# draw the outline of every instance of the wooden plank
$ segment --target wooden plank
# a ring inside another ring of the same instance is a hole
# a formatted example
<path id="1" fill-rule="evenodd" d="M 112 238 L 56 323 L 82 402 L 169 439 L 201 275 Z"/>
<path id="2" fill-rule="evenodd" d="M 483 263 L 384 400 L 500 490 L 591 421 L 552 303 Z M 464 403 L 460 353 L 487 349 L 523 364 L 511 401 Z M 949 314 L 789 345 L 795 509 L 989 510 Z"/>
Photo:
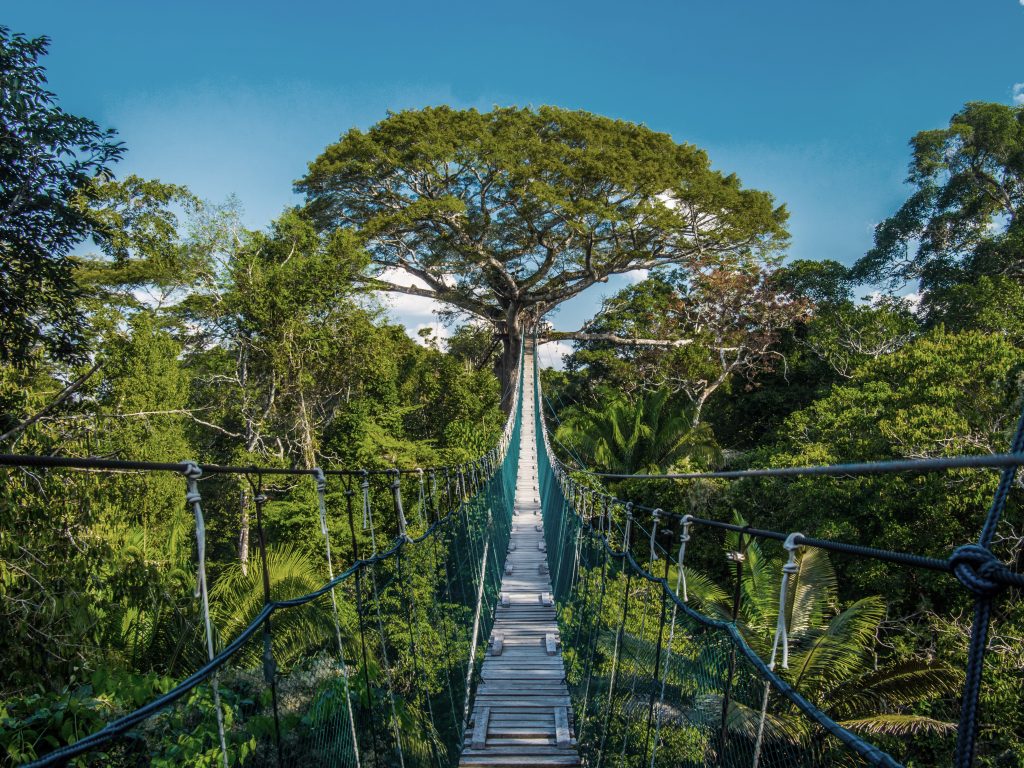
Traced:
<path id="1" fill-rule="evenodd" d="M 486 744 L 488 724 L 490 713 L 490 709 L 485 706 L 476 711 L 475 720 L 471 743 L 473 748 L 483 748 Z"/>
<path id="2" fill-rule="evenodd" d="M 523 420 L 513 513 L 524 516 L 512 526 L 497 609 L 490 639 L 490 652 L 484 659 L 481 682 L 475 696 L 473 728 L 460 759 L 460 765 L 484 768 L 532 768 L 580 766 L 569 727 L 571 706 L 559 644 L 558 626 L 547 560 L 537 466 L 535 419 L 532 397 L 533 358 L 526 353 Z"/>
<path id="3" fill-rule="evenodd" d="M 491 656 L 499 656 L 502 654 L 504 637 L 503 633 L 499 632 L 492 632 L 490 643 Z"/>
<path id="4" fill-rule="evenodd" d="M 554 715 L 556 734 L 556 744 L 559 749 L 569 749 L 571 746 L 568 723 L 568 713 L 566 709 L 560 708 L 554 709 Z"/>

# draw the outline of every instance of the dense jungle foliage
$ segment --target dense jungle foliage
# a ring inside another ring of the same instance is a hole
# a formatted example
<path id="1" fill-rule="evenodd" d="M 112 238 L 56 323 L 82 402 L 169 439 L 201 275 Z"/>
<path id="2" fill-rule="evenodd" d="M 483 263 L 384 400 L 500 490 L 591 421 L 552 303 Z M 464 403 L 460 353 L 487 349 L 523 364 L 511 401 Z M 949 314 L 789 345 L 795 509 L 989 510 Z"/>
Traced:
<path id="1" fill-rule="evenodd" d="M 1024 108 L 972 102 L 953 117 L 948 128 L 915 135 L 909 181 L 918 190 L 898 212 L 876 228 L 876 247 L 850 269 L 833 261 L 793 261 L 772 270 L 769 283 L 787 302 L 801 304 L 786 325 L 759 318 L 755 292 L 748 291 L 741 312 L 716 313 L 731 297 L 702 306 L 702 279 L 679 271 L 659 271 L 607 300 L 586 328 L 596 334 L 690 340 L 670 347 L 623 347 L 603 339 L 578 343 L 563 371 L 544 370 L 547 414 L 559 453 L 567 465 L 619 473 L 803 465 L 1005 452 L 1024 401 L 1024 252 L 1020 232 L 1024 200 Z M 957 546 L 976 539 L 996 483 L 995 472 L 962 472 L 831 479 L 662 482 L 626 479 L 606 486 L 615 494 L 656 507 L 725 520 L 742 518 L 752 525 L 944 558 Z M 941 664 L 948 670 L 945 683 L 923 673 L 888 688 L 915 692 L 900 702 L 881 693 L 869 696 L 873 713 L 850 726 L 918 765 L 948 765 L 959 704 L 955 679 L 963 667 L 971 622 L 971 596 L 951 578 L 861 558 L 835 556 L 835 578 L 823 576 L 825 618 L 857 609 L 870 615 L 862 644 L 876 676 L 889 667 Z M 978 764 L 1024 766 L 1024 677 L 1024 607 L 1016 591 L 1002 594 L 994 621 L 985 675 Z M 999 557 L 1019 570 L 1024 564 L 1021 482 L 1018 477 L 996 544 Z M 727 589 L 730 575 L 718 536 L 699 530 L 688 551 L 695 570 Z M 841 703 L 825 690 L 818 695 L 791 669 L 789 677 L 825 710 L 841 714 Z M 744 620 L 764 600 L 745 582 Z M 886 280 L 891 291 L 862 297 L 874 280 Z"/>
<path id="2" fill-rule="evenodd" d="M 501 162 L 534 152 L 552 163 L 543 186 L 517 175 L 502 205 L 528 207 L 524 225 L 503 218 L 498 234 L 513 283 L 527 282 L 530 253 L 573 261 L 558 278 L 574 287 L 509 304 L 494 260 L 466 230 L 444 224 L 475 204 L 463 185 L 419 206 L 383 183 L 363 218 L 324 208 L 378 178 L 374 152 L 388 153 L 355 132 L 313 165 L 303 184 L 311 205 L 287 210 L 261 231 L 244 228 L 236 204 L 201 201 L 180 185 L 112 173 L 124 150 L 110 131 L 60 110 L 40 62 L 47 45 L 0 29 L 4 128 L 0 136 L 0 452 L 287 467 L 405 468 L 449 465 L 480 456 L 497 441 L 505 422 L 498 374 L 508 376 L 509 336 L 521 337 L 526 312 L 551 308 L 596 280 L 594 242 L 609 242 L 601 278 L 643 267 L 651 272 L 607 301 L 577 335 L 564 370 L 543 371 L 547 415 L 562 459 L 574 466 L 626 473 L 807 464 L 1004 451 L 1024 393 L 1024 107 L 969 103 L 945 127 L 913 137 L 912 198 L 876 230 L 876 246 L 851 268 L 829 260 L 784 262 L 785 209 L 711 168 L 704 152 L 658 138 L 626 168 L 623 147 L 654 133 L 581 113 L 504 111 L 482 128 L 480 115 L 443 110 L 409 114 L 372 133 L 375 143 L 410 120 L 431 122 L 431 152 L 457 152 L 461 138 L 443 122 L 451 118 L 479 138 L 475 158 L 542 122 L 545 141 L 570 143 L 574 153 L 546 155 L 547 143 L 516 145 Z M 0 497 L 0 743 L 5 762 L 17 765 L 84 736 L 169 689 L 207 658 L 196 588 L 194 523 L 179 475 L 4 469 Z M 850 558 L 810 562 L 809 632 L 795 637 L 795 658 L 814 658 L 800 637 L 834 639 L 834 660 L 793 681 L 816 703 L 917 766 L 948 764 L 970 617 L 968 595 L 951 578 Z M 619 482 L 611 492 L 668 509 L 942 557 L 975 537 L 996 480 L 990 472 L 786 482 Z M 327 580 L 313 482 L 220 476 L 203 479 L 211 605 L 221 647 L 263 607 L 263 567 L 255 552 L 255 498 L 264 493 L 269 580 L 275 599 L 305 594 Z M 384 609 L 420 646 L 381 624 L 369 656 L 351 660 L 369 682 L 356 695 L 371 701 L 394 673 L 400 718 L 413 723 L 451 681 L 446 641 L 466 619 L 445 578 L 452 614 L 430 613 L 459 542 L 456 534 L 413 558 L 411 593 L 382 595 Z M 998 601 L 986 670 L 979 765 L 1024 767 L 1024 603 L 1010 591 Z M 462 316 L 452 338 L 412 340 L 380 304 L 381 255 L 405 238 L 446 258 L 417 266 Z M 377 529 L 348 518 L 354 485 L 332 480 L 327 493 L 335 572 L 398 534 L 388 487 L 377 479 L 369 498 Z M 215 732 L 171 719 L 158 723 L 152 765 L 219 765 Z M 721 539 L 697 534 L 689 558 L 697 605 L 719 616 L 731 587 Z M 605 163 L 625 178 L 658 184 L 681 167 L 695 174 L 669 207 L 654 194 L 624 205 L 588 203 L 587 187 L 601 188 Z M 764 648 L 779 552 L 749 552 L 763 567 L 744 581 L 743 628 L 754 648 Z M 332 647 L 330 608 L 321 602 L 274 638 L 278 663 L 286 668 L 311 646 Z M 1003 561 L 1024 568 L 1024 528 L 1018 484 L 997 544 Z M 428 199 L 431 173 L 446 176 L 449 162 L 402 156 Z M 224 709 L 236 714 L 263 694 L 241 674 Z M 653 257 L 638 257 L 617 233 L 638 217 Z M 339 593 L 345 643 L 355 639 L 354 586 Z M 713 233 L 684 229 L 683 205 L 708 208 Z M 404 482 L 410 520 L 428 509 L 414 478 Z M 243 765 L 255 750 L 243 737 L 230 751 Z M 438 735 L 417 745 L 426 760 L 438 758 Z M 547 206 L 570 205 L 575 219 L 555 221 Z M 456 287 L 444 282 L 455 263 L 466 266 Z M 295 687 L 326 685 L 315 669 Z M 205 687 L 188 705 L 209 712 Z M 114 755 L 107 764 L 136 764 L 139 755 Z M 702 261 L 701 237 L 714 241 L 713 256 Z M 393 669 L 384 671 L 376 647 L 392 654 Z M 260 648 L 248 657 L 258 678 Z M 608 151 L 586 155 L 587 140 Z"/>

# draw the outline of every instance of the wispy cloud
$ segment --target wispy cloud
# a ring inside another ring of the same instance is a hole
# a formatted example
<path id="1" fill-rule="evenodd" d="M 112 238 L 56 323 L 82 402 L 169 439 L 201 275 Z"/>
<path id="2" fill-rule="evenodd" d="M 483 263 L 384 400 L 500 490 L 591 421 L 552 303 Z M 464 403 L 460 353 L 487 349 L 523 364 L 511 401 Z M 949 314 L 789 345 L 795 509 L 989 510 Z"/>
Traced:
<path id="1" fill-rule="evenodd" d="M 1014 104 L 1024 105 L 1024 82 L 1014 84 L 1012 88 L 1012 96 Z M 1024 0 L 1021 0 L 1021 5 L 1024 6 Z"/>

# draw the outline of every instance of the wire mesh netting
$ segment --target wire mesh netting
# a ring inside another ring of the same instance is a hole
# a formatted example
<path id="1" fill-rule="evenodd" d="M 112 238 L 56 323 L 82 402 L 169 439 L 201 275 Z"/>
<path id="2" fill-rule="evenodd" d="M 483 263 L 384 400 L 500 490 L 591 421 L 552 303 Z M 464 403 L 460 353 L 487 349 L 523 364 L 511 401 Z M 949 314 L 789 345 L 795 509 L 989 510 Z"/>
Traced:
<path id="1" fill-rule="evenodd" d="M 215 658 L 164 695 L 67 747 L 44 754 L 31 765 L 120 766 L 160 765 L 225 766 L 449 766 L 457 764 L 464 727 L 494 615 L 511 525 L 521 423 L 516 413 L 509 422 L 500 445 L 480 460 L 440 473 L 385 473 L 345 478 L 336 494 L 325 493 L 321 475 L 320 498 L 338 502 L 321 506 L 323 586 L 310 593 L 287 575 L 287 552 L 267 541 L 262 521 L 274 494 L 256 488 L 254 556 L 244 577 L 211 577 L 208 597 Z M 202 625 L 191 620 L 191 633 L 199 639 Z M 343 563 L 355 563 L 335 575 Z"/>
<path id="2" fill-rule="evenodd" d="M 614 500 L 602 505 L 552 464 L 543 426 L 538 431 L 539 472 L 548 551 L 580 754 L 589 766 L 820 766 L 899 765 L 893 758 L 835 724 L 772 672 L 744 641 L 733 622 L 712 619 L 695 611 L 678 596 L 679 574 L 675 552 L 665 548 L 680 541 L 680 531 L 639 524 L 628 506 Z M 736 553 L 737 568 L 742 568 L 743 553 Z"/>

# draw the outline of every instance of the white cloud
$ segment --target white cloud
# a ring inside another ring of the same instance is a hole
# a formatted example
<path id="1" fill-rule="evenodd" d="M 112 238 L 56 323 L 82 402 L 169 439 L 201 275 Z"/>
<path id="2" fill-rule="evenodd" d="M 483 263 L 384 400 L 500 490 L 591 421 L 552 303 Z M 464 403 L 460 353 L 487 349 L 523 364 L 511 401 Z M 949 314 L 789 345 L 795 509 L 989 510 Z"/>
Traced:
<path id="1" fill-rule="evenodd" d="M 1018 105 L 1024 105 L 1024 82 L 1020 83 L 1015 83 L 1012 87 L 1012 94 L 1013 102 Z M 1021 5 L 1024 6 L 1024 0 L 1021 0 Z"/>
<path id="2" fill-rule="evenodd" d="M 920 292 L 912 292 L 900 297 L 912 312 L 918 312 L 921 308 L 921 304 L 923 296 Z"/>
<path id="3" fill-rule="evenodd" d="M 631 284 L 639 283 L 648 278 L 649 274 L 649 269 L 637 269 L 623 273 L 623 277 Z"/>
<path id="4" fill-rule="evenodd" d="M 564 358 L 573 352 L 573 346 L 567 342 L 557 341 L 541 344 L 538 350 L 538 359 L 540 368 L 553 368 L 557 370 L 564 370 Z"/>

